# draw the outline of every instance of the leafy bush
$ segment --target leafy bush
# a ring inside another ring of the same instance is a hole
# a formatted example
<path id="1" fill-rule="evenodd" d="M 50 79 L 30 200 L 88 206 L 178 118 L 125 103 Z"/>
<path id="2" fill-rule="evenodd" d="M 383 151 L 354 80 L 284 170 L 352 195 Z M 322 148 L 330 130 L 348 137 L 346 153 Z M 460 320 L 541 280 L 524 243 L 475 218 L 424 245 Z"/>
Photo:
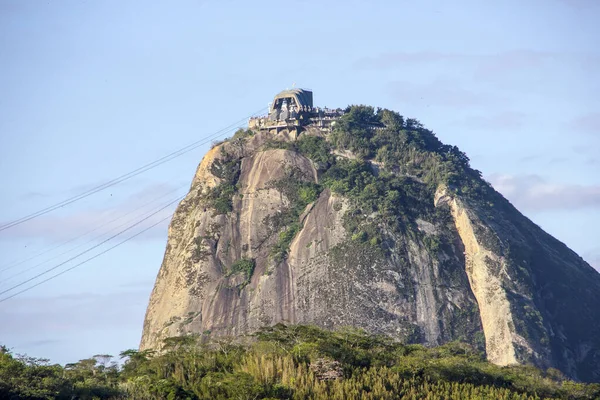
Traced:
<path id="1" fill-rule="evenodd" d="M 229 275 L 241 273 L 244 275 L 245 279 L 243 285 L 244 286 L 249 283 L 252 276 L 254 272 L 255 266 L 255 259 L 242 258 L 234 262 L 229 269 L 228 274 Z"/>
<path id="2" fill-rule="evenodd" d="M 241 163 L 239 159 L 231 155 L 224 153 L 222 159 L 215 159 L 211 166 L 211 173 L 221 180 L 218 185 L 210 189 L 205 196 L 205 200 L 208 206 L 213 208 L 217 214 L 225 214 L 232 211 L 232 200 L 237 191 L 236 185 L 239 177 Z"/>
<path id="3" fill-rule="evenodd" d="M 300 231 L 300 223 L 294 222 L 289 225 L 283 232 L 279 233 L 278 240 L 271 250 L 271 254 L 276 262 L 283 261 L 286 257 L 288 253 L 289 247 L 296 234 Z"/>
<path id="4" fill-rule="evenodd" d="M 310 159 L 322 169 L 329 167 L 333 163 L 334 159 L 331 153 L 331 147 L 327 141 L 324 138 L 310 135 L 301 135 L 299 139 L 296 143 L 296 148 L 298 152 Z"/>
<path id="5" fill-rule="evenodd" d="M 302 229 L 298 219 L 302 213 L 310 203 L 316 201 L 321 191 L 321 186 L 313 182 L 307 177 L 297 168 L 288 168 L 283 178 L 276 181 L 270 182 L 269 187 L 276 189 L 286 197 L 290 204 L 279 213 L 274 216 L 270 216 L 263 222 L 271 228 L 271 232 L 279 232 L 278 240 L 271 250 L 271 256 L 278 262 L 282 261 L 287 255 L 289 246 L 297 233 Z"/>
<path id="6" fill-rule="evenodd" d="M 253 136 L 256 133 L 250 129 L 247 129 L 239 128 L 234 134 L 232 138 L 233 139 L 244 139 L 244 138 Z"/>
<path id="7" fill-rule="evenodd" d="M 421 179 L 433 189 L 443 184 L 460 193 L 478 200 L 493 194 L 493 190 L 481 177 L 481 173 L 469 166 L 469 158 L 455 146 L 445 145 L 437 139 L 434 133 L 427 129 L 416 119 L 406 119 L 396 112 L 385 109 L 374 110 L 371 106 L 350 106 L 337 123 L 331 136 L 331 142 L 335 148 L 351 151 L 358 156 L 365 159 L 372 159 L 385 165 L 387 169 L 409 174 Z"/>
<path id="8" fill-rule="evenodd" d="M 210 399 L 396 399 L 400 398 L 429 399 L 508 399 L 519 400 L 542 399 L 597 399 L 600 395 L 600 385 L 577 383 L 567 380 L 553 368 L 545 372 L 532 367 L 522 366 L 500 367 L 486 362 L 483 355 L 464 343 L 455 342 L 429 349 L 419 345 L 403 345 L 386 336 L 368 334 L 359 329 L 345 328 L 331 332 L 307 325 L 289 326 L 280 324 L 260 329 L 254 336 L 255 340 L 243 346 L 224 339 L 215 339 L 203 344 L 198 335 L 166 339 L 163 352 L 154 355 L 148 351 L 127 350 L 120 354 L 126 360 L 121 368 L 113 364 L 107 366 L 94 357 L 64 367 L 25 357 L 15 358 L 5 350 L 0 356 L 0 398 L 15 399 Z"/>

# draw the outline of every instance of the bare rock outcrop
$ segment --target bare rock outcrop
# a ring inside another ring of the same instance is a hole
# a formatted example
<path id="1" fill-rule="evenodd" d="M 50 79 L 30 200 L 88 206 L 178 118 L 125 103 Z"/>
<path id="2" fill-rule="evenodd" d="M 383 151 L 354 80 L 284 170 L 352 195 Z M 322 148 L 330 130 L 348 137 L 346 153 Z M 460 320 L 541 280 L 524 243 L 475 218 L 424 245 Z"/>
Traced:
<path id="1" fill-rule="evenodd" d="M 405 215 L 381 215 L 386 210 L 367 213 L 355 203 L 359 197 L 340 194 L 350 190 L 324 184 L 324 161 L 314 161 L 293 146 L 294 139 L 284 131 L 277 135 L 261 133 L 227 141 L 212 148 L 200 163 L 188 194 L 181 202 L 172 219 L 166 251 L 147 310 L 140 349 L 160 348 L 163 338 L 194 333 L 213 336 L 250 334 L 263 326 L 277 324 L 315 324 L 327 328 L 351 326 L 389 335 L 406 342 L 437 345 L 456 340 L 466 341 L 486 352 L 489 361 L 502 365 L 530 363 L 542 367 L 556 367 L 572 377 L 591 381 L 600 379 L 600 296 L 600 279 L 597 273 L 567 247 L 542 231 L 497 194 L 492 206 L 463 197 L 441 184 L 417 205 L 412 198 L 390 194 L 379 201 L 404 202 Z M 404 180 L 408 192 L 430 193 L 424 180 L 397 167 L 386 172 Z M 355 159 L 347 150 L 331 152 L 335 158 Z M 380 162 L 368 171 L 375 177 L 387 166 Z M 361 197 L 369 195 L 367 183 Z"/>

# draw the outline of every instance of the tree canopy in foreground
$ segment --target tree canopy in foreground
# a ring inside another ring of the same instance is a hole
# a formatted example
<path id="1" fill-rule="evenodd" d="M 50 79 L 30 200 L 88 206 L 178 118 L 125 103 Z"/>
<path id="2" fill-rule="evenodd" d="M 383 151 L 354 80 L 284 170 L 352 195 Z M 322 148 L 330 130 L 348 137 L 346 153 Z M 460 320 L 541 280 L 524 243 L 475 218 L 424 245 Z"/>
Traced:
<path id="1" fill-rule="evenodd" d="M 600 384 L 584 384 L 567 380 L 555 369 L 544 371 L 528 366 L 499 367 L 485 361 L 484 355 L 463 343 L 455 342 L 434 348 L 399 343 L 386 336 L 374 335 L 352 328 L 328 331 L 312 326 L 287 326 L 279 324 L 262 330 L 242 341 L 231 338 L 210 338 L 210 333 L 166 339 L 160 353 L 132 350 L 121 352 L 121 366 L 109 355 L 101 354 L 63 366 L 49 364 L 47 360 L 12 354 L 3 346 L 0 352 L 0 399 L 308 399 L 596 399 L 600 398 Z"/>

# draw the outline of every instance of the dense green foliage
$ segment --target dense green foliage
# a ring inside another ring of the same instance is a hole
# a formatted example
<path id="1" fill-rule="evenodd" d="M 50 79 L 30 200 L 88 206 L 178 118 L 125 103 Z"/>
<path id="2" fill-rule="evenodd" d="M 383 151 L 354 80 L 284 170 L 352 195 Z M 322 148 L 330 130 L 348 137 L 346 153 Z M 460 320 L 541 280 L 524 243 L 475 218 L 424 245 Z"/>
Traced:
<path id="1" fill-rule="evenodd" d="M 122 398 L 123 391 L 119 387 L 119 379 L 120 373 L 116 364 L 108 364 L 110 356 L 100 355 L 64 366 L 49 364 L 49 360 L 18 355 L 14 358 L 6 347 L 0 346 L 0 399 L 101 399 Z"/>
<path id="2" fill-rule="evenodd" d="M 482 198 L 494 191 L 481 177 L 481 173 L 469 166 L 469 158 L 455 146 L 446 145 L 439 141 L 433 132 L 423 127 L 421 123 L 414 119 L 405 119 L 398 113 L 385 109 L 374 109 L 368 106 L 353 106 L 348 108 L 336 125 L 331 137 L 332 145 L 339 149 L 349 150 L 361 158 L 383 163 L 387 169 L 420 179 L 434 189 L 441 184 L 447 185 L 450 189 L 475 198 Z"/>
<path id="3" fill-rule="evenodd" d="M 271 250 L 271 255 L 277 261 L 281 261 L 286 257 L 289 246 L 296 234 L 300 229 L 299 217 L 308 205 L 317 199 L 321 189 L 320 186 L 309 180 L 298 168 L 288 167 L 283 178 L 270 183 L 270 187 L 275 188 L 287 198 L 289 203 L 282 211 L 274 216 L 269 216 L 264 222 L 272 232 L 279 232 L 277 241 Z"/>
<path id="4" fill-rule="evenodd" d="M 110 356 L 99 356 L 66 366 L 50 365 L 46 361 L 24 357 L 14 357 L 5 350 L 0 355 L 0 398 L 5 399 L 229 399 L 407 399 L 594 399 L 600 397 L 600 384 L 587 385 L 567 381 L 555 370 L 541 371 L 532 367 L 499 367 L 485 362 L 483 356 L 467 345 L 454 342 L 431 350 L 418 345 L 402 345 L 385 336 L 369 335 L 362 331 L 348 328 L 332 332 L 309 326 L 276 326 L 260 330 L 250 344 L 242 345 L 226 339 L 215 340 L 202 344 L 197 335 L 167 339 L 162 353 L 154 355 L 147 351 L 128 350 L 120 354 L 125 361 L 120 367 L 110 361 Z"/>
<path id="5" fill-rule="evenodd" d="M 211 171 L 217 178 L 221 179 L 221 183 L 213 188 L 207 193 L 206 198 L 207 205 L 213 208 L 217 214 L 224 214 L 232 211 L 232 199 L 237 190 L 237 183 L 240 172 L 240 160 L 227 153 L 223 152 L 221 159 L 216 159 L 211 166 Z"/>
<path id="6" fill-rule="evenodd" d="M 385 239 L 381 237 L 381 226 L 386 226 L 387 230 L 394 231 L 415 232 L 411 228 L 417 216 L 426 217 L 433 222 L 443 223 L 448 220 L 447 212 L 433 208 L 434 193 L 442 184 L 451 191 L 478 202 L 484 208 L 493 207 L 499 198 L 490 185 L 481 178 L 481 173 L 470 167 L 468 157 L 455 146 L 446 145 L 439 141 L 434 134 L 415 119 L 406 119 L 398 113 L 385 109 L 375 109 L 369 106 L 350 106 L 338 121 L 328 138 L 302 134 L 296 142 L 272 140 L 266 143 L 265 148 L 279 148 L 299 152 L 312 160 L 320 174 L 320 185 L 313 184 L 293 170 L 288 171 L 288 176 L 273 185 L 289 199 L 290 205 L 277 220 L 264 221 L 280 236 L 271 253 L 278 262 L 284 259 L 291 241 L 300 229 L 298 218 L 306 205 L 315 200 L 323 187 L 327 187 L 353 201 L 353 207 L 347 214 L 345 227 L 354 239 L 379 244 Z M 231 212 L 240 167 L 239 160 L 224 153 L 222 159 L 214 162 L 211 170 L 222 182 L 206 195 L 207 204 L 219 214 Z M 253 131 L 240 129 L 231 140 L 242 140 L 253 135 Z M 337 157 L 333 153 L 348 151 L 357 159 Z M 439 243 L 428 243 L 435 252 L 439 247 Z M 366 215 L 376 216 L 369 220 Z"/>
<path id="7" fill-rule="evenodd" d="M 331 148 L 329 143 L 320 137 L 303 135 L 296 143 L 296 147 L 297 151 L 311 159 L 318 167 L 318 169 L 326 169 L 335 161 L 333 156 L 331 153 Z"/>
<path id="8" fill-rule="evenodd" d="M 465 345 L 454 343 L 434 349 L 393 343 L 388 339 L 349 330 L 331 333 L 308 327 L 280 327 L 260 331 L 256 344 L 240 346 L 223 341 L 200 345 L 195 338 L 172 339 L 168 343 L 168 352 L 153 358 L 144 353 L 130 352 L 128 361 L 109 388 L 117 387 L 132 398 L 146 399 L 179 398 L 396 398 L 499 398 L 510 399 L 549 398 L 590 399 L 599 397 L 599 385 L 583 385 L 567 381 L 555 370 L 542 372 L 532 367 L 501 368 L 487 363 L 480 354 Z M 416 120 L 404 118 L 395 112 L 362 106 L 349 107 L 327 138 L 303 133 L 296 141 L 268 141 L 263 149 L 279 148 L 297 152 L 313 161 L 318 173 L 318 184 L 295 167 L 285 167 L 284 178 L 271 182 L 270 187 L 278 190 L 287 200 L 286 205 L 263 220 L 273 243 L 270 254 L 276 262 L 284 261 L 295 236 L 303 228 L 301 216 L 325 189 L 342 196 L 348 206 L 343 222 L 349 239 L 331 251 L 332 266 L 339 257 L 346 257 L 340 265 L 351 263 L 364 255 L 369 263 L 398 243 L 403 234 L 422 243 L 434 258 L 444 251 L 450 254 L 452 245 L 443 234 L 426 234 L 415 226 L 419 218 L 439 227 L 454 225 L 448 209 L 433 204 L 436 191 L 442 186 L 466 200 L 476 203 L 482 214 L 494 219 L 494 209 L 508 204 L 481 177 L 481 173 L 470 167 L 468 157 L 455 146 L 444 145 Z M 213 163 L 210 171 L 222 181 L 205 196 L 206 204 L 219 214 L 230 212 L 240 172 L 240 160 L 223 152 L 223 157 Z M 475 308 L 457 311 L 451 323 L 453 337 L 483 346 L 483 334 L 476 338 L 463 321 L 479 317 Z M 240 259 L 226 269 L 228 275 L 243 274 L 245 281 L 237 287 L 245 288 L 254 271 L 254 260 Z M 322 380 L 323 371 L 317 371 L 315 365 L 330 365 L 332 375 L 338 374 L 334 362 L 340 363 L 341 379 Z M 488 247 L 495 249 L 496 237 L 479 232 Z M 407 253 L 396 247 L 393 255 L 408 266 Z M 408 342 L 422 340 L 416 330 L 402 337 Z M 240 131 L 232 138 L 242 143 L 252 132 Z M 441 271 L 449 275 L 448 284 L 460 282 L 447 268 Z M 523 311 L 541 324 L 542 319 L 523 306 Z M 534 338 L 542 344 L 546 338 Z M 198 244 L 198 258 L 203 255 Z"/>
<path id="9" fill-rule="evenodd" d="M 250 129 L 246 129 L 240 128 L 233 134 L 232 139 L 241 139 L 252 136 L 256 133 Z"/>
<path id="10" fill-rule="evenodd" d="M 299 152 L 312 160 L 320 174 L 319 185 L 312 183 L 310 178 L 301 176 L 298 170 L 288 169 L 286 177 L 271 184 L 289 199 L 290 206 L 265 222 L 278 237 L 271 253 L 277 262 L 286 258 L 289 245 L 301 227 L 298 218 L 307 205 L 316 199 L 324 186 L 351 200 L 352 206 L 345 216 L 345 226 L 352 239 L 378 245 L 384 241 L 383 231 L 410 233 L 418 232 L 413 228 L 417 217 L 426 218 L 431 222 L 445 224 L 449 219 L 448 211 L 433 208 L 434 193 L 442 184 L 451 191 L 478 202 L 486 208 L 495 205 L 489 200 L 498 198 L 491 186 L 482 179 L 480 172 L 470 167 L 468 157 L 455 146 L 443 145 L 432 132 L 424 128 L 416 119 L 407 119 L 393 111 L 365 106 L 350 106 L 338 121 L 328 138 L 302 134 L 296 142 L 270 140 L 264 148 L 279 148 Z M 215 161 L 211 171 L 222 180 L 206 197 L 208 205 L 218 214 L 231 211 L 239 170 L 239 161 L 224 153 L 222 159 Z M 248 130 L 238 130 L 232 140 L 241 140 L 255 134 Z M 423 238 L 433 252 L 439 251 L 440 243 L 431 238 Z M 348 151 L 357 159 L 337 157 L 333 153 Z"/>
<path id="11" fill-rule="evenodd" d="M 335 192 L 343 195 L 352 201 L 352 209 L 345 215 L 345 228 L 354 238 L 358 237 L 362 240 L 368 240 L 373 244 L 379 244 L 383 239 L 380 235 L 380 226 L 385 225 L 390 231 L 405 232 L 411 232 L 417 216 L 426 217 L 432 220 L 448 218 L 447 210 L 436 210 L 433 206 L 433 194 L 423 185 L 408 177 L 398 175 L 382 170 L 376 175 L 371 166 L 363 161 L 340 159 L 323 175 L 322 184 Z"/>
<path id="12" fill-rule="evenodd" d="M 241 273 L 244 277 L 244 281 L 241 286 L 243 287 L 249 283 L 254 271 L 255 267 L 255 259 L 242 258 L 234 262 L 229 269 L 227 274 L 229 275 Z"/>
<path id="13" fill-rule="evenodd" d="M 454 146 L 443 145 L 434 135 L 415 120 L 406 120 L 397 113 L 387 110 L 378 110 L 365 106 L 354 106 L 348 108 L 327 139 L 317 136 L 303 135 L 295 142 L 270 142 L 267 147 L 283 148 L 301 153 L 314 162 L 320 174 L 320 184 L 313 187 L 313 192 L 317 194 L 325 187 L 351 201 L 351 207 L 344 217 L 344 225 L 352 240 L 364 242 L 377 246 L 385 241 L 383 231 L 413 234 L 419 230 L 413 229 L 417 216 L 442 225 L 451 221 L 448 210 L 434 208 L 433 203 L 434 193 L 441 184 L 452 190 L 475 199 L 484 198 L 483 193 L 492 190 L 481 178 L 479 172 L 470 168 L 468 157 Z M 296 218 L 299 212 L 289 213 L 285 226 L 290 227 L 280 234 L 280 238 L 273 252 L 280 255 L 300 228 Z M 441 244 L 437 238 L 422 238 L 432 252 L 439 251 Z M 307 204 L 288 190 L 285 194 L 292 203 L 302 208 Z M 357 158 L 335 157 L 334 152 L 348 151 Z"/>
<path id="14" fill-rule="evenodd" d="M 352 201 L 352 206 L 345 216 L 345 227 L 352 239 L 378 245 L 385 240 L 382 227 L 387 231 L 413 234 L 418 231 L 413 228 L 417 217 L 426 218 L 432 222 L 444 224 L 451 220 L 448 211 L 433 207 L 434 192 L 442 185 L 454 192 L 476 201 L 485 207 L 494 206 L 486 200 L 497 197 L 491 186 L 482 179 L 480 172 L 470 167 L 468 157 L 456 147 L 442 144 L 431 131 L 426 129 L 415 119 L 406 119 L 394 111 L 364 106 L 350 106 L 336 124 L 334 130 L 327 138 L 302 134 L 296 142 L 270 141 L 265 148 L 281 148 L 299 152 L 312 160 L 320 173 L 320 184 L 310 189 L 317 195 L 324 186 Z M 290 227 L 280 234 L 280 239 L 274 249 L 275 254 L 282 255 L 300 227 L 296 218 L 300 212 L 288 213 L 284 226 Z M 307 203 L 289 191 L 283 192 L 294 205 L 302 209 Z M 422 238 L 434 253 L 440 248 L 440 243 L 432 238 Z M 349 151 L 356 159 L 333 156 L 336 151 Z"/>

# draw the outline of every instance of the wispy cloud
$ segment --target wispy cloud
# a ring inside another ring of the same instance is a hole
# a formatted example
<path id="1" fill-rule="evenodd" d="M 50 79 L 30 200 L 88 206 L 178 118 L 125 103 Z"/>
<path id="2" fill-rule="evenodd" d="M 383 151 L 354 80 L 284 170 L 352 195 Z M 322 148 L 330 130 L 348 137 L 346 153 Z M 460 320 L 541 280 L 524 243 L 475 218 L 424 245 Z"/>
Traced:
<path id="1" fill-rule="evenodd" d="M 29 333 L 36 330 L 45 334 L 52 332 L 70 332 L 77 329 L 107 329 L 111 327 L 116 328 L 125 326 L 138 327 L 151 287 L 144 290 L 140 289 L 102 294 L 92 293 L 80 293 L 50 297 L 17 297 L 0 305 L 0 318 L 3 322 L 0 326 L 0 337 L 8 335 L 14 336 L 19 333 Z"/>
<path id="2" fill-rule="evenodd" d="M 46 339 L 44 340 L 37 340 L 26 342 L 25 341 L 22 345 L 25 347 L 38 347 L 43 346 L 54 345 L 61 342 L 59 341 L 61 340 L 53 339 Z"/>
<path id="3" fill-rule="evenodd" d="M 76 293 L 67 295 L 38 297 L 19 296 L 0 304 L 0 344 L 5 344 L 15 353 L 24 353 L 48 358 L 53 362 L 67 363 L 96 354 L 101 351 L 116 355 L 125 348 L 135 348 L 139 342 L 144 315 L 151 289 L 151 286 L 145 288 L 112 290 L 107 287 L 105 293 Z"/>
<path id="4" fill-rule="evenodd" d="M 3 1 L 5 2 L 0 2 L 0 14 L 6 15 L 10 13 L 17 13 L 27 8 L 23 7 L 23 3 L 22 2 L 14 1 L 13 2 L 7 1 Z"/>
<path id="5" fill-rule="evenodd" d="M 475 56 L 469 56 L 462 54 L 456 54 L 436 52 L 426 52 L 403 52 L 385 53 L 371 57 L 365 57 L 358 59 L 355 63 L 355 67 L 362 69 L 382 69 L 393 68 L 407 65 L 412 66 L 427 63 L 433 63 L 453 61 L 462 61 L 466 58 L 471 58 Z"/>
<path id="6" fill-rule="evenodd" d="M 587 165 L 591 168 L 595 168 L 597 169 L 600 164 L 600 128 L 594 131 L 596 120 L 590 116 L 580 118 L 576 118 L 566 124 L 565 131 L 570 135 L 569 137 L 578 141 L 578 143 L 570 146 L 570 150 L 574 152 L 577 158 L 582 160 Z"/>
<path id="7" fill-rule="evenodd" d="M 48 194 L 43 193 L 39 192 L 32 191 L 24 193 L 18 197 L 21 201 L 25 201 L 33 199 L 46 198 L 52 197 Z"/>
<path id="8" fill-rule="evenodd" d="M 484 130 L 513 130 L 518 129 L 525 125 L 527 119 L 527 115 L 521 112 L 509 111 L 505 111 L 503 112 L 472 116 L 456 122 L 454 124 L 456 125 L 473 129 Z"/>
<path id="9" fill-rule="evenodd" d="M 597 256 L 594 258 L 589 259 L 589 264 L 593 267 L 598 271 L 600 272 L 600 256 Z"/>
<path id="10" fill-rule="evenodd" d="M 590 265 L 600 272 L 600 247 L 596 247 L 587 251 L 582 254 L 582 258 L 587 261 Z"/>
<path id="11" fill-rule="evenodd" d="M 439 106 L 459 108 L 464 107 L 479 107 L 492 105 L 496 106 L 500 105 L 507 100 L 501 96 L 490 92 L 483 92 L 466 89 L 461 83 L 451 79 L 443 78 L 439 78 L 431 82 L 425 83 L 417 83 L 405 81 L 398 81 L 388 84 L 387 89 L 389 93 L 396 101 L 400 102 L 413 104 L 417 103 L 423 106 Z"/>
<path id="12" fill-rule="evenodd" d="M 596 185 L 592 186 L 548 182 L 538 175 L 533 174 L 525 175 L 509 175 L 493 174 L 488 179 L 493 186 L 497 190 L 510 200 L 518 208 L 526 209 L 534 211 L 538 211 L 556 209 L 571 209 L 600 208 L 600 186 Z"/>
<path id="13" fill-rule="evenodd" d="M 376 56 L 359 58 L 355 63 L 356 67 L 362 69 L 380 69 L 395 68 L 405 66 L 418 66 L 424 64 L 436 63 L 440 64 L 461 63 L 468 63 L 477 68 L 478 74 L 483 75 L 493 73 L 506 72 L 512 70 L 536 67 L 547 61 L 560 56 L 558 54 L 527 49 L 519 49 L 510 51 L 488 54 L 475 54 L 432 52 L 404 52 L 384 53 Z"/>
<path id="14" fill-rule="evenodd" d="M 530 155 L 526 155 L 518 159 L 518 162 L 524 164 L 531 163 L 539 161 L 542 157 L 540 154 L 528 154 Z"/>
<path id="15" fill-rule="evenodd" d="M 32 201 L 45 199 L 44 207 L 49 206 L 54 202 L 62 201 L 85 194 L 106 185 L 111 179 L 104 180 L 74 185 L 63 190 L 48 190 L 44 192 L 31 190 L 14 196 L 21 201 Z M 113 186 L 109 186 L 92 194 L 97 197 L 111 198 L 113 194 L 117 195 L 125 191 L 138 188 L 141 186 L 153 186 L 139 178 L 134 178 L 119 183 Z"/>
<path id="16" fill-rule="evenodd" d="M 154 285 L 154 281 L 152 280 L 145 280 L 143 281 L 138 281 L 130 282 L 118 285 L 119 288 L 130 289 L 146 289 L 150 288 Z"/>
<path id="17" fill-rule="evenodd" d="M 560 2 L 565 4 L 575 9 L 582 9 L 586 10 L 593 7 L 598 8 L 599 3 L 595 0 L 559 0 Z"/>
<path id="18" fill-rule="evenodd" d="M 100 187 L 105 187 L 107 188 L 101 190 L 102 193 L 106 193 L 109 195 L 114 192 L 119 192 L 123 189 L 136 189 L 143 185 L 142 191 L 147 189 L 152 190 L 155 188 L 159 188 L 162 186 L 170 186 L 170 183 L 149 183 L 140 177 L 133 177 L 135 178 L 125 180 L 117 184 L 106 187 L 110 183 L 111 179 L 100 180 L 93 182 L 84 183 L 75 185 L 67 189 L 64 194 L 71 196 L 76 196 L 86 192 L 94 190 Z"/>
<path id="19" fill-rule="evenodd" d="M 149 215 L 185 193 L 185 187 L 163 183 L 149 185 L 134 193 L 115 205 L 110 207 L 80 210 L 64 215 L 58 215 L 54 213 L 47 214 L 0 232 L 0 240 L 12 240 L 26 238 L 39 238 L 53 241 L 61 241 L 88 234 L 92 237 L 97 237 L 99 241 L 104 239 Z M 144 223 L 140 225 L 140 229 L 155 223 L 171 214 L 177 206 L 176 201 L 165 209 L 150 217 Z M 137 239 L 151 239 L 164 236 L 164 227 L 169 223 L 166 221 L 154 229 L 136 238 Z"/>
<path id="20" fill-rule="evenodd" d="M 439 52 L 400 52 L 384 53 L 373 56 L 363 57 L 357 60 L 354 65 L 356 69 L 371 70 L 383 70 L 409 67 L 413 68 L 428 65 L 435 65 L 441 68 L 450 68 L 456 66 L 460 67 L 462 76 L 468 74 L 477 80 L 490 81 L 521 71 L 531 71 L 547 65 L 554 65 L 558 63 L 566 63 L 575 64 L 579 67 L 592 71 L 600 65 L 600 55 L 591 53 L 561 52 L 551 52 L 528 49 L 517 49 L 498 53 L 480 54 L 453 53 Z"/>
<path id="21" fill-rule="evenodd" d="M 564 164 L 568 163 L 571 159 L 568 157 L 554 157 L 547 154 L 533 154 L 527 155 L 522 157 L 518 159 L 518 163 L 523 164 L 537 164 L 538 166 L 544 164 L 552 166 Z"/>
<path id="22" fill-rule="evenodd" d="M 569 128 L 579 132 L 596 134 L 600 140 L 600 112 L 590 113 L 582 115 L 573 119 L 567 123 L 567 128 Z"/>
<path id="23" fill-rule="evenodd" d="M 522 50 L 516 50 L 490 55 L 481 56 L 474 60 L 475 66 L 474 77 L 480 79 L 494 79 L 500 76 L 514 71 L 531 70 L 538 68 L 548 62 L 556 59 L 559 55 L 551 53 L 524 49 Z"/>

